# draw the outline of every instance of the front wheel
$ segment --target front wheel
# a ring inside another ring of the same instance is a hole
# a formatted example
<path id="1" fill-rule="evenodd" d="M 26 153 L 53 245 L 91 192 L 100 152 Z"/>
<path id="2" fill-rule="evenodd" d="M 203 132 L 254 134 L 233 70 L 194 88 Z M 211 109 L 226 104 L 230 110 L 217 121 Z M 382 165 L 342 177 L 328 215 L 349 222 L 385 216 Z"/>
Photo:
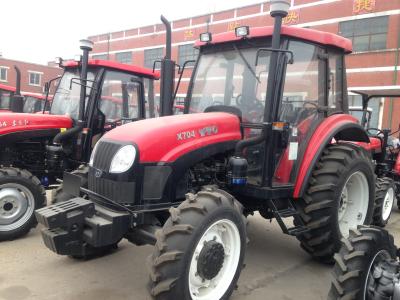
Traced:
<path id="1" fill-rule="evenodd" d="M 394 203 L 395 199 L 395 186 L 393 180 L 389 178 L 377 178 L 376 185 L 375 208 L 374 210 L 373 225 L 384 227 L 388 223 Z"/>
<path id="2" fill-rule="evenodd" d="M 156 299 L 209 300 L 228 299 L 235 287 L 241 271 L 245 254 L 246 238 L 246 227 L 241 204 L 230 195 L 224 191 L 212 188 L 207 188 L 197 194 L 188 194 L 186 200 L 177 207 L 170 210 L 171 215 L 161 230 L 156 233 L 157 242 L 149 262 L 150 272 L 150 293 Z"/>
<path id="3" fill-rule="evenodd" d="M 392 299 L 393 293 L 393 289 L 388 288 L 398 276 L 397 272 L 398 266 L 395 259 L 397 250 L 394 244 L 393 237 L 385 230 L 375 227 L 361 226 L 355 230 L 351 230 L 348 239 L 343 239 L 341 249 L 335 256 L 335 263 L 331 288 L 328 296 L 328 300 L 348 299 L 354 300 Z"/>
<path id="4" fill-rule="evenodd" d="M 38 178 L 32 175 L 29 171 L 15 168 L 8 167 L 0 169 L 0 241 L 7 240 L 12 240 L 25 235 L 38 224 L 34 215 L 34 210 L 43 207 L 46 201 L 45 191 Z"/>

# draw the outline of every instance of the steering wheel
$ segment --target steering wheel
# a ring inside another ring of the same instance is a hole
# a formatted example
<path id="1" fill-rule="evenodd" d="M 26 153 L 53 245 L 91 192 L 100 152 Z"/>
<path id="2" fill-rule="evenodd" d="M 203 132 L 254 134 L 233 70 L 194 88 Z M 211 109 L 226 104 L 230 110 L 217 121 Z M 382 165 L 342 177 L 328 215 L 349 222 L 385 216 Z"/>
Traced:
<path id="1" fill-rule="evenodd" d="M 373 136 L 378 136 L 382 134 L 383 136 L 383 131 L 377 128 L 367 128 L 368 135 L 369 134 Z M 373 131 L 375 132 L 372 132 Z"/>
<path id="2" fill-rule="evenodd" d="M 237 106 L 242 106 L 242 94 L 238 94 L 235 98 L 235 103 L 236 101 Z"/>

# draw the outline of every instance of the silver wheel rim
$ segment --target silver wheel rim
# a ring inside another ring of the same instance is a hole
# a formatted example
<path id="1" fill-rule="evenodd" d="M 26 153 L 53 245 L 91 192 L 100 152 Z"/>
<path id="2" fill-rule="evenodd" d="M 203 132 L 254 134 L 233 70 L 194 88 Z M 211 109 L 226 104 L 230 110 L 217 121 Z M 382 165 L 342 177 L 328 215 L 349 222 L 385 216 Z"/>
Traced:
<path id="1" fill-rule="evenodd" d="M 367 274 L 364 286 L 363 294 L 363 298 L 364 300 L 368 300 L 367 296 L 367 289 L 369 281 L 370 276 L 372 276 L 374 275 L 370 273 L 373 269 L 374 265 L 378 263 L 383 260 L 389 259 L 392 257 L 391 256 L 387 250 L 380 250 L 380 251 L 376 253 L 371 262 L 368 268 Z"/>
<path id="2" fill-rule="evenodd" d="M 386 221 L 388 220 L 391 213 L 392 208 L 394 203 L 394 189 L 391 187 L 389 187 L 385 195 L 385 197 L 382 206 L 382 218 L 385 222 Z"/>
<path id="3" fill-rule="evenodd" d="M 364 224 L 366 216 L 368 211 L 369 201 L 369 187 L 367 179 L 363 172 L 357 171 L 349 176 L 341 192 L 338 215 L 338 220 L 340 232 L 343 237 L 348 237 L 350 228 L 351 229 L 357 228 L 358 225 Z"/>
<path id="4" fill-rule="evenodd" d="M 193 300 L 211 300 L 220 299 L 227 291 L 236 273 L 240 259 L 241 247 L 241 241 L 239 231 L 236 225 L 231 221 L 227 219 L 222 219 L 209 226 L 197 244 L 191 259 L 188 277 L 190 295 Z M 201 279 L 197 271 L 197 264 L 199 255 L 205 243 L 209 241 L 215 241 L 223 245 L 225 254 L 223 264 L 217 275 L 210 280 Z"/>
<path id="5" fill-rule="evenodd" d="M 14 183 L 8 183 L 6 184 L 0 185 L 0 232 L 5 232 L 9 231 L 14 230 L 24 225 L 31 217 L 33 213 L 34 209 L 34 198 L 32 193 L 29 189 L 22 185 Z"/>

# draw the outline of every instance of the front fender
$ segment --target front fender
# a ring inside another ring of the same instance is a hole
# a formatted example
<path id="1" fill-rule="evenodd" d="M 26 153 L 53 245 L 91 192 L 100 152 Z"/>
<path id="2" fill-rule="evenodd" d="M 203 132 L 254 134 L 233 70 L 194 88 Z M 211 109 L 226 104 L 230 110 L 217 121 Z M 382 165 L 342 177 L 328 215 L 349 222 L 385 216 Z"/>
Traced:
<path id="1" fill-rule="evenodd" d="M 334 139 L 337 141 L 341 140 L 345 141 L 364 142 L 369 143 L 370 141 L 365 129 L 359 124 L 357 119 L 351 115 L 341 114 L 333 115 L 325 119 L 317 128 L 313 134 L 304 153 L 303 158 L 300 164 L 299 170 L 295 184 L 293 197 L 296 198 L 302 197 L 309 180 L 312 171 L 320 158 L 323 151 L 328 144 Z"/>

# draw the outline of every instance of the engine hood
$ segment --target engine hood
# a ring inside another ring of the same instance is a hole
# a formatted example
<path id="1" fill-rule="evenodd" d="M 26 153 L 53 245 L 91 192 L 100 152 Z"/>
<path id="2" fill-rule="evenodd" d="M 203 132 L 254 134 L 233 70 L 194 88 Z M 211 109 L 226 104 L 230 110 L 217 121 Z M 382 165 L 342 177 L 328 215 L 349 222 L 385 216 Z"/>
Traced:
<path id="1" fill-rule="evenodd" d="M 72 127 L 72 121 L 71 117 L 58 115 L 40 114 L 16 113 L 0 113 L 0 134 L 7 134 L 15 132 L 23 131 L 36 130 L 70 128 Z"/>
<path id="2" fill-rule="evenodd" d="M 171 162 L 185 154 L 209 145 L 238 140 L 242 138 L 239 118 L 232 114 L 220 112 L 215 112 L 211 113 L 202 113 L 172 116 L 143 120 L 127 124 L 116 128 L 107 133 L 102 139 L 111 140 L 117 142 L 127 142 L 135 144 L 139 150 L 140 162 Z"/>

